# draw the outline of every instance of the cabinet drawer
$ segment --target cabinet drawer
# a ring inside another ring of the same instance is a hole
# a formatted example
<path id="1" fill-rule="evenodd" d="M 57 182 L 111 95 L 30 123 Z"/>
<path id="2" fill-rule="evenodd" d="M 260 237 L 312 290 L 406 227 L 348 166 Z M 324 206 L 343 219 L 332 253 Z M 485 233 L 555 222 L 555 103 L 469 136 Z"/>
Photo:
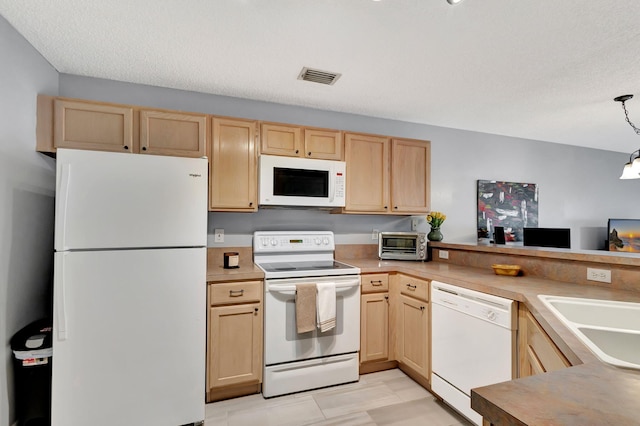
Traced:
<path id="1" fill-rule="evenodd" d="M 258 302 L 262 301 L 262 281 L 247 281 L 245 282 L 222 283 L 210 284 L 209 287 L 209 299 L 211 305 L 237 304 L 251 302 Z"/>
<path id="2" fill-rule="evenodd" d="M 388 274 L 367 274 L 361 276 L 361 293 L 383 292 L 387 292 L 389 287 L 389 283 Z"/>
<path id="3" fill-rule="evenodd" d="M 424 301 L 428 301 L 428 297 L 429 281 L 403 275 L 399 275 L 399 284 L 401 293 Z"/>

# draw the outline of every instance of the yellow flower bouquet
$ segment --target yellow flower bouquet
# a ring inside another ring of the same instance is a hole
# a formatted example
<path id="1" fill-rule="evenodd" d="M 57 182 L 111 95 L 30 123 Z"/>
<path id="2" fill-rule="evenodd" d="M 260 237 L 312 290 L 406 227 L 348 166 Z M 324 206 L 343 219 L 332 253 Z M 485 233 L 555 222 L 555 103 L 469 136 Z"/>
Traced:
<path id="1" fill-rule="evenodd" d="M 446 219 L 446 215 L 440 212 L 436 211 L 431 211 L 426 217 L 427 223 L 433 228 L 439 228 Z"/>

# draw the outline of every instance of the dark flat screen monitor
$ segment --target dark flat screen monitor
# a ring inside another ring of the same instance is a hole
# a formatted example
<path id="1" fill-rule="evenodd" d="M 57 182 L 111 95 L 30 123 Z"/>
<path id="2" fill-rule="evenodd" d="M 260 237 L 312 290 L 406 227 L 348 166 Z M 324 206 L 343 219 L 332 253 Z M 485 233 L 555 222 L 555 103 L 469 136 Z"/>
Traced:
<path id="1" fill-rule="evenodd" d="M 640 252 L 640 219 L 608 219 L 608 242 L 607 246 L 609 251 L 632 252 Z"/>
<path id="2" fill-rule="evenodd" d="M 523 233 L 523 242 L 524 246 L 550 247 L 559 248 L 570 248 L 571 243 L 570 232 L 570 228 L 524 228 Z"/>

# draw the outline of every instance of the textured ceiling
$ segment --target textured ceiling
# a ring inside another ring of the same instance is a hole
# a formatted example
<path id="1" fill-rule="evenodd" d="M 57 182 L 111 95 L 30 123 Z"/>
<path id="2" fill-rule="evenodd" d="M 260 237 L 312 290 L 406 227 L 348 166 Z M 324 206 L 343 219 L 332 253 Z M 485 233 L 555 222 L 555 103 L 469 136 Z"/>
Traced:
<path id="1" fill-rule="evenodd" d="M 444 0 L 110 0 L 0 0 L 0 12 L 59 72 L 289 104 L 457 128 L 630 153 L 640 146 L 640 139 L 624 121 L 624 113 L 614 97 L 628 92 L 637 96 L 627 103 L 631 120 L 640 123 L 640 0 L 466 0 L 452 7 Z M 343 74 L 333 87 L 295 79 L 304 65 Z"/>

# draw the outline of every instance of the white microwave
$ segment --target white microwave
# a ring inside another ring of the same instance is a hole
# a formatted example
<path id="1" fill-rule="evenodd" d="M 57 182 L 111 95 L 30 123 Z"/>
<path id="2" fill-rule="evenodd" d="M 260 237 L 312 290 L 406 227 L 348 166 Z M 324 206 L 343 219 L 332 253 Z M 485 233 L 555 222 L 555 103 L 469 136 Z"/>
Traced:
<path id="1" fill-rule="evenodd" d="M 261 155 L 259 159 L 259 204 L 264 205 L 312 207 L 345 207 L 346 163 L 342 161 L 325 160 L 279 156 Z"/>

